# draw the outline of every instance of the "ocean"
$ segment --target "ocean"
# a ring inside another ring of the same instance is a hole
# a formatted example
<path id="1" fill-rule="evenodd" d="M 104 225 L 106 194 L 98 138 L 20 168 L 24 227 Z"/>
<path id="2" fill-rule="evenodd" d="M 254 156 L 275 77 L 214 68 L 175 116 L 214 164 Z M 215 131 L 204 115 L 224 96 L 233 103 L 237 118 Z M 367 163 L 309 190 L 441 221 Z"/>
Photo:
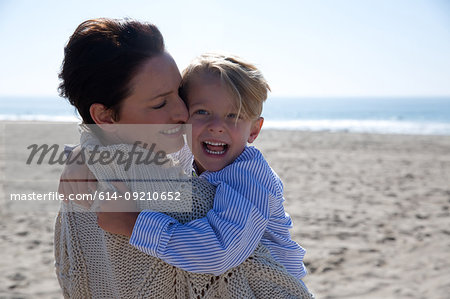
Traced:
<path id="1" fill-rule="evenodd" d="M 398 134 L 443 135 L 450 135 L 450 97 L 392 98 L 359 98 L 355 97 L 347 98 L 279 98 L 273 97 L 268 99 L 264 106 L 263 115 L 265 119 L 264 128 L 293 130 L 330 131 L 339 131 L 373 133 Z M 65 99 L 48 97 L 35 98 L 29 97 L 14 98 L 0 97 L 0 120 L 39 120 L 65 122 L 80 121 L 74 109 Z"/>

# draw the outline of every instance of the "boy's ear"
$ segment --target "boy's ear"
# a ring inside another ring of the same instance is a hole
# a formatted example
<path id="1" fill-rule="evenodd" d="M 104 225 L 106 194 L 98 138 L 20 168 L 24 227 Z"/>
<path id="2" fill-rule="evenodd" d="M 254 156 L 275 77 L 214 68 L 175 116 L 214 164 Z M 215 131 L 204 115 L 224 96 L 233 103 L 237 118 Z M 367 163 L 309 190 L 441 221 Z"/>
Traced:
<path id="1" fill-rule="evenodd" d="M 264 119 L 263 117 L 259 117 L 257 120 L 253 121 L 250 131 L 250 135 L 247 141 L 249 143 L 251 143 L 256 139 L 260 132 L 264 121 Z"/>
<path id="2" fill-rule="evenodd" d="M 101 127 L 103 129 L 108 131 L 112 130 L 113 126 L 108 126 L 115 123 L 113 116 L 113 111 L 110 109 L 106 108 L 103 104 L 95 103 L 90 106 L 89 112 L 90 111 L 91 116 L 95 123 Z"/>

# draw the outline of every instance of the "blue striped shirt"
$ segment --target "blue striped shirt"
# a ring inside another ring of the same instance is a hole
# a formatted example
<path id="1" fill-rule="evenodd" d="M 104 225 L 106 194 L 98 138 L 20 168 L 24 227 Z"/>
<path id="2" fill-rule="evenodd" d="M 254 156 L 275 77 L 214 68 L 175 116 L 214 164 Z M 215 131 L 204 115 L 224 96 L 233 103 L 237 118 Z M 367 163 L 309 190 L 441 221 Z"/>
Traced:
<path id="1" fill-rule="evenodd" d="M 182 224 L 171 217 L 161 213 L 144 210 L 139 214 L 129 243 L 147 254 L 157 257 L 172 265 L 192 272 L 219 275 L 240 264 L 248 258 L 260 242 L 268 248 L 275 259 L 286 267 L 288 272 L 300 280 L 307 273 L 303 263 L 305 250 L 291 239 L 289 231 L 292 226 L 291 217 L 283 210 L 283 188 L 281 180 L 268 164 L 260 152 L 255 147 L 246 147 L 242 154 L 231 164 L 218 172 L 204 172 L 199 177 L 204 178 L 217 187 L 212 210 L 207 213 L 206 217 Z"/>

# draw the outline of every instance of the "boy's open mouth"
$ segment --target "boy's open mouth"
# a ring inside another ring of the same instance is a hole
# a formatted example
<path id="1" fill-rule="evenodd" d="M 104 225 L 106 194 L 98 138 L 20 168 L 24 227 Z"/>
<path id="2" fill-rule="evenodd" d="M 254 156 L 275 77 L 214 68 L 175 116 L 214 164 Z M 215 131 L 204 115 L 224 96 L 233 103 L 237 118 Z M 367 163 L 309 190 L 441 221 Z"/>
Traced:
<path id="1" fill-rule="evenodd" d="M 201 143 L 202 144 L 205 151 L 210 154 L 216 155 L 220 155 L 224 154 L 227 150 L 228 148 L 228 144 L 219 142 L 205 141 Z"/>

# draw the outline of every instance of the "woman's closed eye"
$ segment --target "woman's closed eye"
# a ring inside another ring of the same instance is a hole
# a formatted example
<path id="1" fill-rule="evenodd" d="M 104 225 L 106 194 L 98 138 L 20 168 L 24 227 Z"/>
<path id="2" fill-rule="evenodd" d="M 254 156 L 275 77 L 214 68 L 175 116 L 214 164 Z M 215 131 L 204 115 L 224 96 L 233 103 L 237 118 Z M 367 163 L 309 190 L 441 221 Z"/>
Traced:
<path id="1" fill-rule="evenodd" d="M 168 101 L 164 100 L 163 101 L 155 106 L 152 106 L 152 108 L 156 110 L 161 108 L 165 106 L 167 102 Z"/>

